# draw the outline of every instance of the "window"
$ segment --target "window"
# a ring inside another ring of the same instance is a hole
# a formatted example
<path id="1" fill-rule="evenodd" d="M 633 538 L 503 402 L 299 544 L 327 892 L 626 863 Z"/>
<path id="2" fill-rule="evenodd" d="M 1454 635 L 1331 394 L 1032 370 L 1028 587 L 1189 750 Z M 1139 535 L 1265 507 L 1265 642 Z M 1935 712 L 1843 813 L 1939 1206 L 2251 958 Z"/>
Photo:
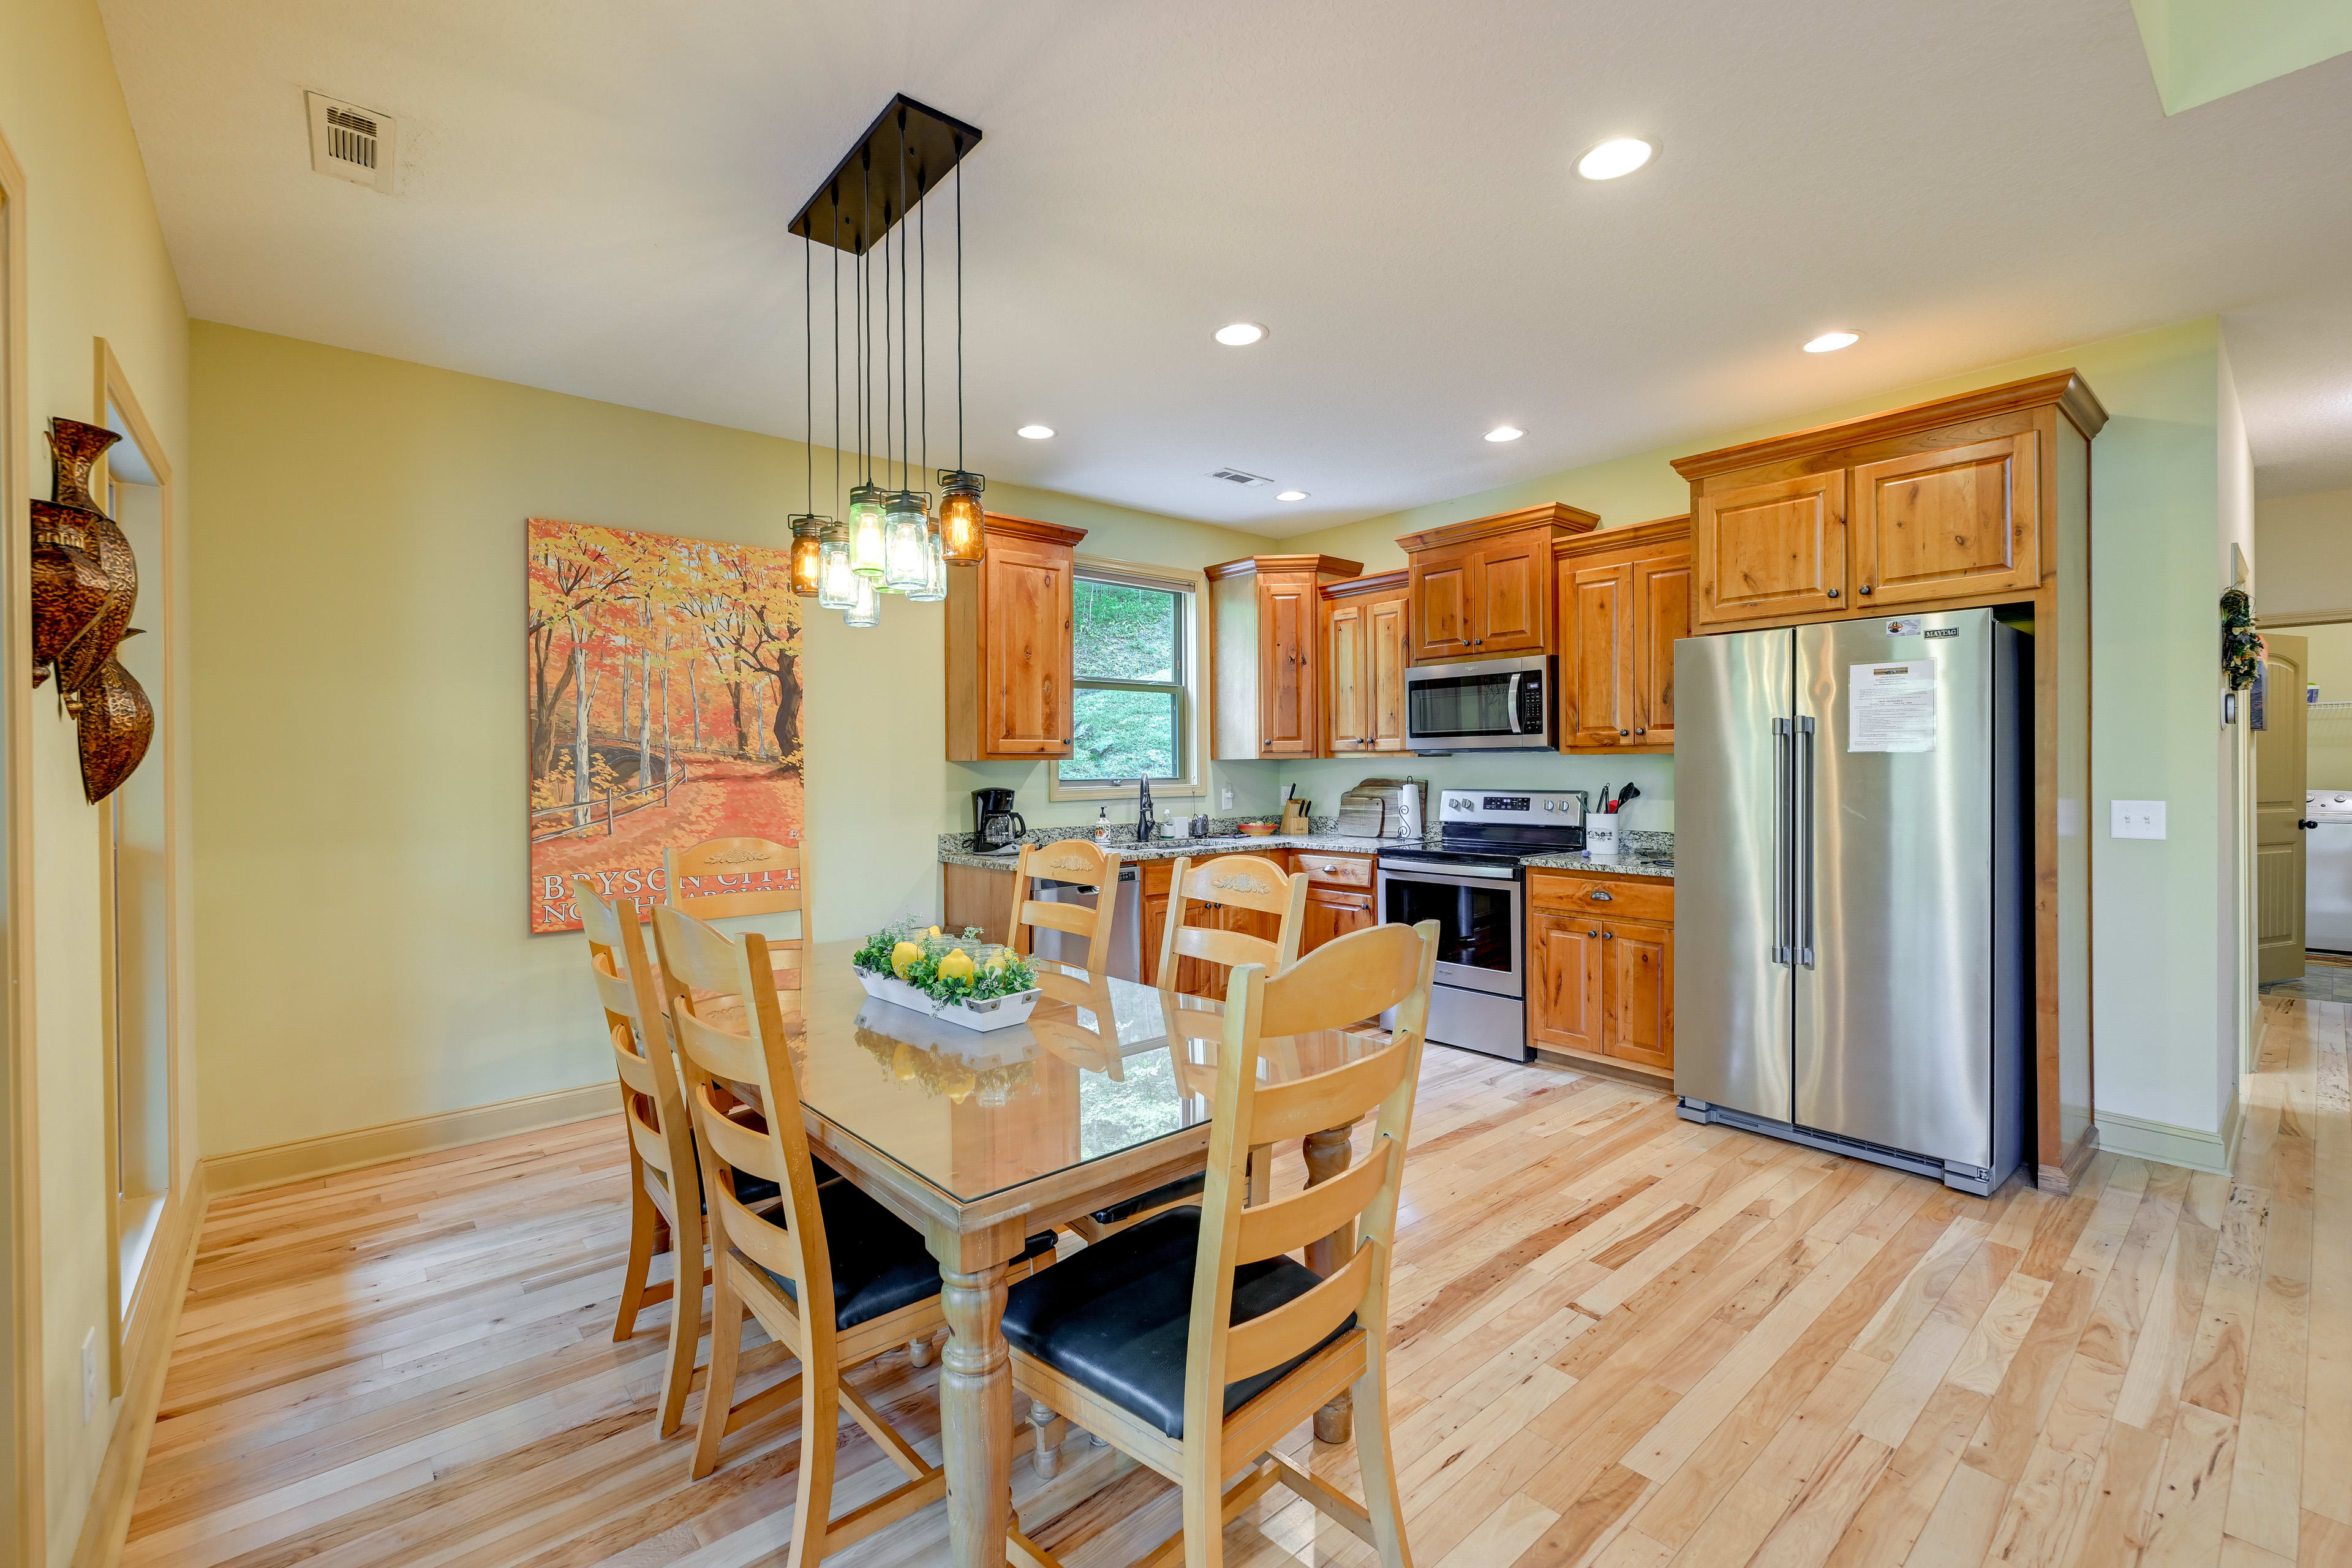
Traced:
<path id="1" fill-rule="evenodd" d="M 1050 798 L 1128 795 L 1139 777 L 1149 776 L 1159 793 L 1199 794 L 1196 664 L 1196 578 L 1138 568 L 1080 562 L 1075 576 L 1073 625 L 1073 745 L 1071 757 L 1055 764 L 1049 786 Z"/>

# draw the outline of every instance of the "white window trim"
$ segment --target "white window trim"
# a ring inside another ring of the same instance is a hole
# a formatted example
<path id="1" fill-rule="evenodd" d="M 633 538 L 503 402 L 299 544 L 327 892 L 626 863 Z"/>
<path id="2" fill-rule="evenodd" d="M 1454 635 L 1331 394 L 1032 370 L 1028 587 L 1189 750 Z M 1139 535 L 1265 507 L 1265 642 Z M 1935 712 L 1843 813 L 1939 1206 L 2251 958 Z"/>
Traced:
<path id="1" fill-rule="evenodd" d="M 1207 658 L 1205 631 L 1207 582 L 1204 574 L 1196 570 L 1081 555 L 1074 561 L 1077 575 L 1132 579 L 1139 584 L 1183 589 L 1190 595 L 1190 624 L 1185 629 L 1185 776 L 1180 780 L 1154 781 L 1155 799 L 1205 797 L 1208 792 L 1205 666 Z M 1058 760 L 1047 763 L 1047 796 L 1050 801 L 1133 801 L 1137 793 L 1135 786 L 1062 782 Z"/>

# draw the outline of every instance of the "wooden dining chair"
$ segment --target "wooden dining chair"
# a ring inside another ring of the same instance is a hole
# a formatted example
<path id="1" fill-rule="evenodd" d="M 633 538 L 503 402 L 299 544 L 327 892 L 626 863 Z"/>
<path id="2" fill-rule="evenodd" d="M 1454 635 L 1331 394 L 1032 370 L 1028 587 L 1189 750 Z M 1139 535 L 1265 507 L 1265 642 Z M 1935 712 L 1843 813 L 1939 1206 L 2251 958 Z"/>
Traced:
<path id="1" fill-rule="evenodd" d="M 1179 858 L 1171 869 L 1170 900 L 1156 973 L 1163 992 L 1195 990 L 1178 961 L 1196 975 L 1200 964 L 1216 965 L 1220 977 L 1240 963 L 1259 963 L 1276 974 L 1297 962 L 1309 879 L 1258 855 L 1225 855 L 1195 864 L 1189 857 Z M 1196 1199 L 1203 1190 L 1202 1176 L 1183 1177 L 1074 1220 L 1069 1228 L 1091 1243 L 1164 1210 Z M 1165 1011 L 1181 1087 L 1190 1068 L 1198 1068 L 1184 1048 L 1186 1041 L 1223 1028 L 1217 1014 L 1188 1011 L 1170 1005 Z M 1277 934 L 1270 939 L 1228 927 L 1185 925 L 1187 915 L 1207 908 L 1275 916 Z M 1262 1194 L 1270 1150 L 1253 1154 L 1254 1190 Z"/>
<path id="2" fill-rule="evenodd" d="M 945 1478 L 845 1380 L 845 1372 L 944 1327 L 939 1269 L 920 1234 L 847 1181 L 821 1182 L 806 1137 L 785 1017 L 799 998 L 778 990 L 765 938 L 755 932 L 731 938 L 669 905 L 655 910 L 656 943 L 684 1076 L 684 1096 L 698 1138 L 712 1239 L 714 1294 L 709 1374 L 690 1472 L 698 1479 L 712 1471 L 725 1436 L 798 1399 L 803 1416 L 796 1507 L 788 1563 L 803 1568 L 945 1496 Z M 835 1520 L 830 1517 L 842 1405 L 910 1479 Z M 746 1313 L 801 1363 L 797 1373 L 739 1404 L 733 1399 Z M 750 1181 L 777 1183 L 782 1201 L 761 1213 L 739 1198 Z M 1039 1253 L 1051 1254 L 1051 1235 L 1034 1238 L 1012 1274 L 1024 1279 Z M 741 1109 L 753 1101 L 765 1115 L 746 1117 Z"/>
<path id="3" fill-rule="evenodd" d="M 1143 1562 L 1218 1568 L 1223 1526 L 1278 1480 L 1370 1544 L 1385 1568 L 1409 1568 L 1385 1392 L 1388 1291 L 1398 1197 L 1417 1085 L 1438 937 L 1435 922 L 1373 927 L 1334 941 L 1277 976 L 1258 963 L 1237 967 L 1229 981 L 1203 1203 L 1171 1211 L 1087 1248 L 1010 1290 L 1004 1321 L 1016 1387 L 1182 1487 L 1182 1530 Z M 1378 1109 L 1369 1155 L 1339 1175 L 1270 1202 L 1244 1207 L 1249 1148 L 1344 1123 Z M 1341 1391 L 1352 1391 L 1364 1503 L 1360 1504 L 1274 1454 L 1273 1446 Z M 1260 1083 L 1259 1064 L 1268 1041 L 1351 1027 L 1394 1005 L 1392 1042 L 1342 1066 L 1295 1081 Z M 1355 1246 L 1325 1278 L 1285 1255 L 1345 1228 Z M 1013 1561 L 1032 1568 L 1060 1568 L 1056 1559 L 1015 1531 L 1007 1542 Z"/>
<path id="4" fill-rule="evenodd" d="M 634 904 L 600 896 L 589 876 L 574 876 L 574 887 L 608 1036 L 614 1053 L 628 1148 L 631 1202 L 630 1244 L 613 1339 L 623 1342 L 632 1336 L 640 1310 L 668 1299 L 672 1310 L 658 1407 L 658 1432 L 666 1438 L 680 1429 L 702 1328 L 703 1289 L 706 1279 L 701 1184 L 690 1126 L 654 973 Z M 676 1254 L 673 1281 L 649 1285 L 651 1260 L 665 1250 Z"/>
<path id="5" fill-rule="evenodd" d="M 1044 845 L 1024 845 L 1016 864 L 1008 943 L 1025 954 L 1034 951 L 1034 932 L 1041 928 L 1073 934 L 1087 943 L 1084 981 L 1060 973 L 1049 965 L 1036 968 L 1041 988 L 1048 997 L 1081 1005 L 1090 984 L 1106 973 L 1116 909 L 1121 852 L 1082 839 L 1069 839 Z M 1057 880 L 1092 888 L 1097 894 L 1096 906 L 1041 901 L 1030 897 L 1033 879 Z"/>
<path id="6" fill-rule="evenodd" d="M 1229 969 L 1242 963 L 1261 963 L 1277 974 L 1297 960 L 1308 879 L 1264 857 L 1241 854 L 1221 856 L 1196 863 L 1189 857 L 1179 858 L 1171 869 L 1169 903 L 1156 973 L 1164 988 L 1209 994 L 1221 993 Z M 1249 911 L 1276 918 L 1276 936 L 1270 939 L 1227 926 L 1188 924 L 1187 917 L 1204 910 L 1223 910 L 1227 918 Z M 1181 984 L 1180 959 L 1214 966 L 1205 984 Z"/>
<path id="7" fill-rule="evenodd" d="M 688 847 L 664 849 L 665 901 L 703 921 L 787 913 L 795 914 L 798 925 L 791 937 L 769 936 L 766 941 L 782 988 L 798 990 L 810 935 L 806 876 L 802 847 L 755 837 L 732 837 L 707 840 Z M 755 878 L 763 872 L 772 879 L 744 886 L 731 885 L 734 879 Z"/>

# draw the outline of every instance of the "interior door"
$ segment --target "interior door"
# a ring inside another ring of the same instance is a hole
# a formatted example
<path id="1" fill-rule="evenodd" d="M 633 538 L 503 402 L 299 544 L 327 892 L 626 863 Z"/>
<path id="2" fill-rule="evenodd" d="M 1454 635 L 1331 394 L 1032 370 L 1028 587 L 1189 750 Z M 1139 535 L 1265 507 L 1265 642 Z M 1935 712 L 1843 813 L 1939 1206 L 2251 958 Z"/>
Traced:
<path id="1" fill-rule="evenodd" d="M 2305 970 L 2306 850 L 2303 829 L 2307 792 L 2305 685 L 2308 668 L 2308 638 L 2279 633 L 2267 633 L 2263 700 L 2265 728 L 2256 731 L 2256 905 L 2258 979 L 2261 984 L 2297 978 Z"/>

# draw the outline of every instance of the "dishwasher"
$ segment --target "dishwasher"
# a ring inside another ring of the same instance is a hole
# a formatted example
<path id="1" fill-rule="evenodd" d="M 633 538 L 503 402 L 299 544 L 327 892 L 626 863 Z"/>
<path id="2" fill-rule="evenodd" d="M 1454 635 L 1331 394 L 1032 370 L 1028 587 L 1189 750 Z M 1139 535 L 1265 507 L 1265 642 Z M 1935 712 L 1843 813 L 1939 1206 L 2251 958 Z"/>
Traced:
<path id="1" fill-rule="evenodd" d="M 1121 866 L 1115 892 L 1110 941 L 1105 967 L 1110 976 L 1139 983 L 1141 976 L 1141 943 L 1139 873 L 1136 865 Z M 1088 942 L 1076 935 L 1044 928 L 1032 928 L 1033 956 L 1082 970 L 1087 968 Z M 1039 902 L 1063 902 L 1095 908 L 1097 889 L 1089 885 L 1040 878 L 1033 879 L 1031 898 Z"/>
<path id="2" fill-rule="evenodd" d="M 2352 954 L 2352 792 L 2310 791 L 2306 794 L 2305 946 L 2310 950 Z"/>

